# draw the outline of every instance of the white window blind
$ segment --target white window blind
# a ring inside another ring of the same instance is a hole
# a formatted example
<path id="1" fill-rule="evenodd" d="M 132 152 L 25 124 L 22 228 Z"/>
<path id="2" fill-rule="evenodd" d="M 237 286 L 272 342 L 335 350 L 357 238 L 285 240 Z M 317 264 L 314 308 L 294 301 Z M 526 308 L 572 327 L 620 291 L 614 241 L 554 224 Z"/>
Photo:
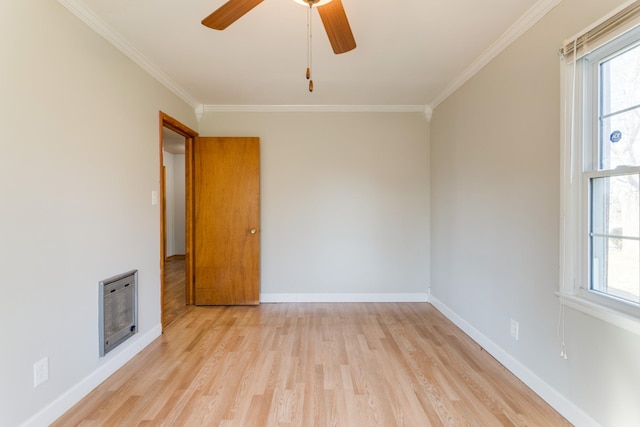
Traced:
<path id="1" fill-rule="evenodd" d="M 627 3 L 615 10 L 610 14 L 573 37 L 565 41 L 561 52 L 566 59 L 578 59 L 592 52 L 606 43 L 610 40 L 621 35 L 640 24 L 640 1 L 636 0 Z"/>

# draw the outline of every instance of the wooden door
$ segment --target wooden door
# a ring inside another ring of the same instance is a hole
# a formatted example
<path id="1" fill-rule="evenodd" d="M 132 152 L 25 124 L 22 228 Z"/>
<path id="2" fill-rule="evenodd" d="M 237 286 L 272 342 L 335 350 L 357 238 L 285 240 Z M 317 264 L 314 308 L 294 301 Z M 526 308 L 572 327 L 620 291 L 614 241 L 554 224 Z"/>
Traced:
<path id="1" fill-rule="evenodd" d="M 194 231 L 195 259 L 195 304 L 200 305 L 244 305 L 259 304 L 260 255 L 259 171 L 259 138 L 251 137 L 242 138 L 232 137 L 198 137 L 195 141 L 194 159 L 195 163 L 194 213 L 195 217 Z"/>

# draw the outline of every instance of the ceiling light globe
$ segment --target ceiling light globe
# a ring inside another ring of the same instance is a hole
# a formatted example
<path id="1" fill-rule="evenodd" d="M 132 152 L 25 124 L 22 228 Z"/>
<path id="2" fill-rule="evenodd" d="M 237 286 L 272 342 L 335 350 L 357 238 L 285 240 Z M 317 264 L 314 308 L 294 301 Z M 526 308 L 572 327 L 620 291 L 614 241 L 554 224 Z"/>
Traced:
<path id="1" fill-rule="evenodd" d="M 317 7 L 328 3 L 333 0 L 294 0 L 295 2 L 305 6 Z"/>

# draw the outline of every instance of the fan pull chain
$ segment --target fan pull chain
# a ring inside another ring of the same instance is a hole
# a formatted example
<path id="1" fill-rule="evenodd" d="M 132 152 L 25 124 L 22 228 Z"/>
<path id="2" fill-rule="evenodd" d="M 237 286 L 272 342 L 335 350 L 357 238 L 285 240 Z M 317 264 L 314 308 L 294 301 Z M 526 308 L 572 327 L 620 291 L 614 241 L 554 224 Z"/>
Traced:
<path id="1" fill-rule="evenodd" d="M 312 56 L 312 21 L 311 17 L 312 7 L 313 3 L 309 3 L 309 7 L 307 15 L 307 62 L 306 77 L 309 82 L 309 92 L 313 92 L 313 81 L 311 78 Z"/>

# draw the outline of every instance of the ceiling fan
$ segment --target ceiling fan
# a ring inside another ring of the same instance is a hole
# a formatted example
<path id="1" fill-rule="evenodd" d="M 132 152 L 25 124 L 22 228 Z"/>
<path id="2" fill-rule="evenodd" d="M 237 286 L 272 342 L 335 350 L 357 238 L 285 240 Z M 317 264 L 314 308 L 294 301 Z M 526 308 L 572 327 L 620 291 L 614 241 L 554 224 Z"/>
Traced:
<path id="1" fill-rule="evenodd" d="M 295 0 L 296 2 L 308 5 L 310 9 L 314 7 L 317 8 L 333 50 L 335 54 L 339 54 L 347 52 L 355 48 L 356 44 L 345 12 L 341 0 Z M 247 13 L 264 0 L 229 0 L 203 20 L 202 24 L 210 28 L 218 30 L 223 30 Z"/>

